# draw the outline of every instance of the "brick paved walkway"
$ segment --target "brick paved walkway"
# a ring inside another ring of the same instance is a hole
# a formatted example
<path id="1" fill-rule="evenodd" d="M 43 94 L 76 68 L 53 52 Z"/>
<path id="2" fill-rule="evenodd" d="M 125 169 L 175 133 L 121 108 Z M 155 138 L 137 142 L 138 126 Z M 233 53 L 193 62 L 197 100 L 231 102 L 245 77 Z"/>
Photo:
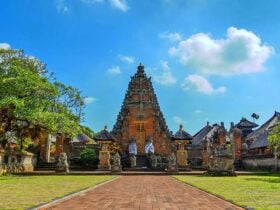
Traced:
<path id="1" fill-rule="evenodd" d="M 180 209 L 191 209 L 195 210 L 210 209 L 217 210 L 224 209 L 228 210 L 243 209 L 205 192 L 175 180 L 174 178 L 167 176 L 123 176 L 113 181 L 96 188 L 87 192 L 78 194 L 78 195 L 65 200 L 58 201 L 50 206 L 40 209 L 98 209 L 102 210 L 109 209 L 158 209 L 156 210 L 167 209 L 173 210 Z"/>

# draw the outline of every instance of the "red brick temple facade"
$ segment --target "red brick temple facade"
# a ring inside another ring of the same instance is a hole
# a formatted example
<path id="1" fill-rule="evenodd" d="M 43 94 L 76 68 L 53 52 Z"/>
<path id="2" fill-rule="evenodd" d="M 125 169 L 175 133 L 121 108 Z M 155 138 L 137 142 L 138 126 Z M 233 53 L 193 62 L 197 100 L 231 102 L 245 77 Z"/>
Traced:
<path id="1" fill-rule="evenodd" d="M 144 71 L 144 67 L 140 64 L 135 75 L 131 77 L 125 97 L 112 132 L 121 148 L 123 152 L 128 150 L 128 146 L 132 139 L 136 140 L 139 155 L 144 155 L 146 142 L 148 139 L 152 139 L 154 148 L 156 154 L 166 155 L 170 154 L 171 147 L 170 132 L 166 124 L 165 119 L 160 109 L 156 94 L 155 95 L 150 76 L 149 79 Z"/>

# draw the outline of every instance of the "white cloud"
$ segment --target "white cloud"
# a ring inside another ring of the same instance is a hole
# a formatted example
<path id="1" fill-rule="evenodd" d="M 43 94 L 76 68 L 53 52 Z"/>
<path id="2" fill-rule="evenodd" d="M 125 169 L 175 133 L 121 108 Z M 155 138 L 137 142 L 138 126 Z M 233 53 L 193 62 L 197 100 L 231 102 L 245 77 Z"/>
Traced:
<path id="1" fill-rule="evenodd" d="M 79 0 L 82 2 L 88 4 L 102 3 L 105 1 L 103 0 Z"/>
<path id="2" fill-rule="evenodd" d="M 171 85 L 176 83 L 176 79 L 172 74 L 170 70 L 170 68 L 167 61 L 161 61 L 160 64 L 160 69 L 159 71 L 156 67 L 152 73 L 155 81 L 156 82 L 162 85 Z"/>
<path id="3" fill-rule="evenodd" d="M 7 43 L 0 43 L 0 49 L 5 49 L 6 50 L 11 48 L 11 46 Z"/>
<path id="4" fill-rule="evenodd" d="M 181 124 L 185 124 L 185 122 L 182 118 L 178 116 L 175 116 L 174 115 L 173 120 L 175 123 L 180 125 Z"/>
<path id="5" fill-rule="evenodd" d="M 130 9 L 129 8 L 129 7 L 126 1 L 127 0 L 77 0 L 80 2 L 87 5 L 92 5 L 102 3 L 111 4 L 112 6 L 113 7 L 124 12 L 125 12 Z M 67 0 L 54 0 L 56 8 L 58 12 L 63 14 L 71 12 L 70 11 L 69 3 L 70 5 L 71 1 Z"/>
<path id="6" fill-rule="evenodd" d="M 182 36 L 178 33 L 177 32 L 173 33 L 169 33 L 165 32 L 166 33 L 162 33 L 158 35 L 160 37 L 158 38 L 164 39 L 168 39 L 166 40 L 177 42 L 175 41 L 180 41 L 182 40 Z"/>
<path id="7" fill-rule="evenodd" d="M 215 89 L 207 79 L 199 75 L 189 75 L 189 76 L 185 78 L 185 80 L 182 85 L 183 90 L 188 90 L 193 89 L 199 92 L 210 95 L 213 94 L 223 93 L 226 92 L 226 87 L 222 86 Z"/>
<path id="8" fill-rule="evenodd" d="M 194 111 L 196 114 L 199 114 L 203 112 L 204 111 L 198 109 Z"/>
<path id="9" fill-rule="evenodd" d="M 132 56 L 118 55 L 119 59 L 124 62 L 131 64 L 133 64 L 135 60 L 136 59 Z"/>
<path id="10" fill-rule="evenodd" d="M 127 4 L 126 0 L 110 0 L 112 6 L 124 12 L 126 12 L 129 8 L 128 4 Z"/>
<path id="11" fill-rule="evenodd" d="M 70 11 L 69 8 L 68 3 L 67 5 L 66 0 L 55 0 L 55 2 L 56 10 L 60 13 L 65 14 L 69 12 Z"/>
<path id="12" fill-rule="evenodd" d="M 238 29 L 234 27 L 230 27 L 227 31 L 227 35 L 226 39 L 214 39 L 208 34 L 202 33 L 194 34 L 187 39 L 180 42 L 177 47 L 173 47 L 169 49 L 169 54 L 178 57 L 181 63 L 187 67 L 195 70 L 200 73 L 205 74 L 228 75 L 243 74 L 247 74 L 259 72 L 265 70 L 264 65 L 267 60 L 274 52 L 273 47 L 262 43 L 260 38 L 252 32 L 244 29 Z"/>
<path id="13" fill-rule="evenodd" d="M 107 70 L 107 72 L 108 74 L 113 75 L 117 75 L 121 74 L 121 70 L 119 66 L 114 66 L 110 68 Z"/>
<path id="14" fill-rule="evenodd" d="M 88 97 L 84 98 L 85 105 L 86 104 L 91 104 L 97 101 L 97 99 L 93 97 Z"/>

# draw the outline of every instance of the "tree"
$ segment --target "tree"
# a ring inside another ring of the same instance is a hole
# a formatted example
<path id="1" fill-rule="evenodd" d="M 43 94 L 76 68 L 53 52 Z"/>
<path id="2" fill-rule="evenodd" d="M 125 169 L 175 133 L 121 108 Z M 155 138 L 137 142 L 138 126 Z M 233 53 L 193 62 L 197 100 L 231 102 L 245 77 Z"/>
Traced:
<path id="1" fill-rule="evenodd" d="M 276 154 L 280 149 L 280 123 L 278 123 L 269 134 L 268 139 L 270 148 L 274 150 L 275 153 L 278 157 L 279 159 L 280 154 Z"/>
<path id="2" fill-rule="evenodd" d="M 8 132 L 14 133 L 21 143 L 26 137 L 31 128 L 36 130 L 44 129 L 51 133 L 60 133 L 64 135 L 71 136 L 76 135 L 81 130 L 80 123 L 83 115 L 82 111 L 84 107 L 84 101 L 80 91 L 77 89 L 52 80 L 52 75 L 46 70 L 46 65 L 36 58 L 26 55 L 23 50 L 5 49 L 0 49 L 0 138 L 2 135 L 2 146 L 7 143 L 7 139 L 3 138 L 4 134 Z"/>

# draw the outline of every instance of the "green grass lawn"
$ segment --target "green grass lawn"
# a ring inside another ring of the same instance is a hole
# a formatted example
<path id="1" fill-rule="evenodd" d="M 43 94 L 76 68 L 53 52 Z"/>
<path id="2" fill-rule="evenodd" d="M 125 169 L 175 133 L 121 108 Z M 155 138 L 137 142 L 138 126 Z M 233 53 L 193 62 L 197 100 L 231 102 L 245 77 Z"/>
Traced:
<path id="1" fill-rule="evenodd" d="M 0 176 L 0 209 L 22 209 L 34 206 L 43 203 L 51 201 L 55 198 L 85 189 L 114 178 L 114 176 L 96 176 L 90 175 L 92 176 Z"/>
<path id="2" fill-rule="evenodd" d="M 214 194 L 219 195 L 228 200 L 230 200 L 237 204 L 241 205 L 245 207 L 251 207 L 255 209 L 280 209 L 280 175 L 269 175 L 259 176 L 255 175 L 251 176 L 225 177 L 217 177 L 195 176 L 185 176 L 181 175 L 179 176 L 173 176 L 181 181 L 188 183 L 201 189 L 203 189 Z"/>

